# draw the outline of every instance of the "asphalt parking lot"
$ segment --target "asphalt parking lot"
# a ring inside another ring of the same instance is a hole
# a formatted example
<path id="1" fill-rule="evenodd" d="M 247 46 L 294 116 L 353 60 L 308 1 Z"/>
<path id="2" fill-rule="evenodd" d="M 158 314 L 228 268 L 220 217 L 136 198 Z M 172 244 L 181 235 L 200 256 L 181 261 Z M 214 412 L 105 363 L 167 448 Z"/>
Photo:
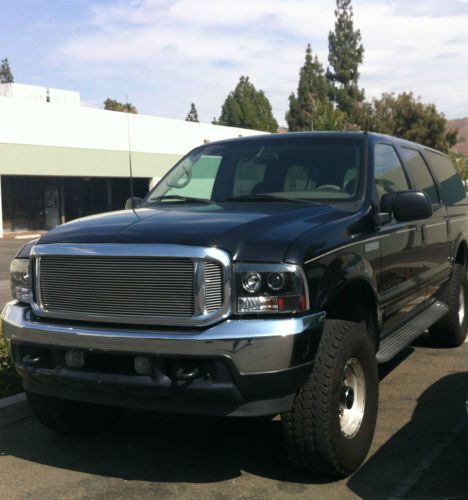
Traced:
<path id="1" fill-rule="evenodd" d="M 0 498 L 110 498 L 114 500 L 122 498 L 289 498 L 468 498 L 468 422 L 465 411 L 465 389 L 468 384 L 468 342 L 456 350 L 434 349 L 426 338 L 422 337 L 390 363 L 381 367 L 380 410 L 373 446 L 366 462 L 353 477 L 340 481 L 328 482 L 296 472 L 286 459 L 282 447 L 280 423 L 277 419 L 268 424 L 250 420 L 217 420 L 204 418 L 160 416 L 150 413 L 129 411 L 116 427 L 97 437 L 84 439 L 63 438 L 47 430 L 29 416 L 3 426 L 0 418 Z M 14 244 L 5 240 L 0 242 L 0 288 L 4 288 L 7 279 L 6 264 L 14 250 Z"/>

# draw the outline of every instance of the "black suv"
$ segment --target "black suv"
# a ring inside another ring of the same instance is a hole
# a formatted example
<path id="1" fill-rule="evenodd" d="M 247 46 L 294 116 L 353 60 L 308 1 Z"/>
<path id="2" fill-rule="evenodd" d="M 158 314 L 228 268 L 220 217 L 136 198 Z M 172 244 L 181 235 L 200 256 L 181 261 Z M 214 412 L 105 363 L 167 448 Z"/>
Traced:
<path id="1" fill-rule="evenodd" d="M 363 462 L 373 438 L 378 406 L 378 364 L 388 361 L 428 328 L 435 344 L 458 347 L 466 338 L 468 210 L 464 187 L 447 156 L 437 151 L 392 137 L 365 133 L 300 133 L 258 136 L 208 144 L 190 151 L 143 200 L 132 199 L 133 208 L 78 220 L 55 229 L 21 250 L 12 264 L 12 291 L 15 298 L 2 312 L 3 329 L 34 414 L 45 426 L 66 434 L 82 434 L 108 427 L 128 406 L 161 411 L 229 416 L 268 416 L 281 413 L 287 452 L 301 468 L 334 476 L 347 476 Z"/>

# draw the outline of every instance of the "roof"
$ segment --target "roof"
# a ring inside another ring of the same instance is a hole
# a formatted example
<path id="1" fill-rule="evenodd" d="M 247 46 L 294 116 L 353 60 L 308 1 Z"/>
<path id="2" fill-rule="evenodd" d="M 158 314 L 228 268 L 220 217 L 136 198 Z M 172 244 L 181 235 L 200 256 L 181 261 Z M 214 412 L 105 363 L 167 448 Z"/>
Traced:
<path id="1" fill-rule="evenodd" d="M 298 132 L 276 133 L 264 135 L 253 135 L 246 137 L 241 137 L 211 142 L 210 145 L 243 142 L 248 142 L 257 140 L 268 141 L 275 141 L 284 139 L 299 138 L 317 138 L 340 139 L 344 138 L 356 139 L 360 139 L 364 140 L 366 138 L 373 143 L 381 141 L 396 143 L 400 145 L 419 149 L 423 149 L 447 156 L 443 153 L 433 148 L 404 139 L 384 134 L 374 132 L 360 131 L 311 131 L 309 132 Z"/>

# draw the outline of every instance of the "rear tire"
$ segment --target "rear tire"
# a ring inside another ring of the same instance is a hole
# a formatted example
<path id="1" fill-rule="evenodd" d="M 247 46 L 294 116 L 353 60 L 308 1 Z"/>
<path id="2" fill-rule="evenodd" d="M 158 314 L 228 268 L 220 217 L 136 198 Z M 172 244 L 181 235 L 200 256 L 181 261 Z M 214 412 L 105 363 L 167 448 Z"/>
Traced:
<path id="1" fill-rule="evenodd" d="M 313 371 L 307 383 L 298 391 L 291 410 L 283 415 L 282 422 L 287 451 L 290 457 L 297 466 L 311 473 L 335 477 L 346 477 L 357 469 L 366 457 L 374 435 L 378 405 L 378 372 L 373 344 L 365 328 L 361 324 L 336 320 L 327 320 L 314 364 Z"/>
<path id="2" fill-rule="evenodd" d="M 455 264 L 450 281 L 440 300 L 448 305 L 449 309 L 448 313 L 431 327 L 429 329 L 431 339 L 436 345 L 444 347 L 457 347 L 463 344 L 467 336 L 468 319 L 467 315 L 468 309 L 468 290 L 467 269 L 465 264 Z"/>
<path id="3" fill-rule="evenodd" d="M 56 398 L 40 395 L 35 393 L 27 392 L 26 394 L 29 405 L 34 415 L 43 425 L 52 430 L 61 434 L 71 436 L 81 436 L 95 434 L 111 427 L 124 413 L 123 409 L 75 401 Z"/>

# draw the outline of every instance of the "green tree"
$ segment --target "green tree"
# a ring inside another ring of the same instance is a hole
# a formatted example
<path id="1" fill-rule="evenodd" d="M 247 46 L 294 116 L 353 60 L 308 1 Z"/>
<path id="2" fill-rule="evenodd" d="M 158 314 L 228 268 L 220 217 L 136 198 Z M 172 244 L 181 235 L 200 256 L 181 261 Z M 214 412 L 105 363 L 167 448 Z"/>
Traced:
<path id="1" fill-rule="evenodd" d="M 335 14 L 335 29 L 329 33 L 329 54 L 328 58 L 330 66 L 327 70 L 327 77 L 330 83 L 330 94 L 339 109 L 346 114 L 348 123 L 358 123 L 360 116 L 360 105 L 364 100 L 364 90 L 359 88 L 359 67 L 363 60 L 364 50 L 361 40 L 361 32 L 354 29 L 353 12 L 350 0 L 337 0 Z"/>
<path id="2" fill-rule="evenodd" d="M 0 61 L 0 83 L 4 84 L 5 83 L 14 83 L 14 78 L 10 68 L 8 58 L 6 58 Z"/>
<path id="3" fill-rule="evenodd" d="M 457 130 L 447 130 L 447 121 L 443 113 L 439 112 L 434 104 L 425 104 L 411 92 L 405 92 L 398 95 L 391 93 L 384 93 L 380 99 L 374 99 L 369 129 L 374 131 L 399 137 L 425 145 L 446 152 L 459 141 Z"/>
<path id="4" fill-rule="evenodd" d="M 454 151 L 450 151 L 449 154 L 452 161 L 455 167 L 463 180 L 468 180 L 468 157 L 458 152 Z"/>
<path id="5" fill-rule="evenodd" d="M 221 115 L 218 120 L 213 120 L 214 124 L 245 128 L 272 132 L 276 132 L 278 128 L 278 124 L 273 115 L 271 104 L 262 90 L 257 90 L 253 84 L 249 81 L 249 77 L 245 76 L 241 76 L 239 82 L 235 88 L 227 97 L 222 107 Z"/>
<path id="6" fill-rule="evenodd" d="M 190 110 L 185 119 L 185 121 L 194 122 L 199 122 L 199 119 L 197 111 L 194 103 L 191 103 Z"/>
<path id="7" fill-rule="evenodd" d="M 136 107 L 130 103 L 126 102 L 127 103 L 122 103 L 116 100 L 115 100 L 108 98 L 104 101 L 104 108 L 105 110 L 109 110 L 137 114 L 138 112 Z"/>
<path id="8" fill-rule="evenodd" d="M 286 114 L 286 120 L 290 131 L 325 130 L 343 130 L 345 123 L 345 115 L 340 111 L 335 109 L 332 102 L 329 99 L 329 85 L 322 65 L 316 56 L 312 57 L 312 50 L 310 44 L 307 47 L 304 65 L 300 68 L 297 96 L 293 93 L 289 96 L 289 110 Z"/>

